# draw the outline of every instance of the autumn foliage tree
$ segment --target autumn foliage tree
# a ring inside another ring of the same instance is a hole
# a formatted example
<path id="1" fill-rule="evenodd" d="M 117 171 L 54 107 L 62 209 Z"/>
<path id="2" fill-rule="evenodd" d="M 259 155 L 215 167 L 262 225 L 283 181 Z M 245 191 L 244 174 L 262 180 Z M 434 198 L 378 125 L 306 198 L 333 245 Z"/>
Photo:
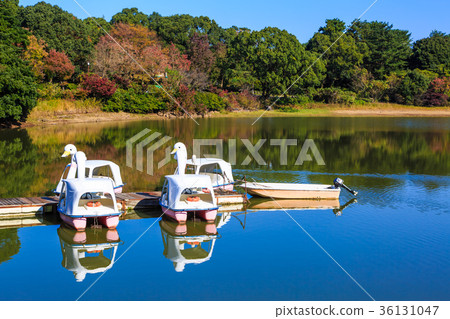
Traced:
<path id="1" fill-rule="evenodd" d="M 45 41 L 41 39 L 39 40 L 33 35 L 29 35 L 28 38 L 29 43 L 24 53 L 24 59 L 30 62 L 33 72 L 37 80 L 43 81 L 45 76 L 44 71 L 44 67 L 46 59 L 48 55 L 46 50 L 46 45 Z"/>
<path id="2" fill-rule="evenodd" d="M 88 96 L 93 97 L 99 99 L 105 100 L 111 97 L 116 91 L 116 84 L 113 82 L 105 78 L 103 78 L 96 74 L 83 74 L 81 83 L 82 87 L 86 92 Z"/>
<path id="3" fill-rule="evenodd" d="M 446 77 L 442 78 L 437 78 L 433 80 L 430 84 L 429 89 L 424 93 L 423 100 L 424 105 L 429 106 L 444 106 L 448 105 L 449 101 L 450 93 L 450 77 Z"/>
<path id="4" fill-rule="evenodd" d="M 61 82 L 70 79 L 73 74 L 75 70 L 74 66 L 70 61 L 66 54 L 63 52 L 58 52 L 52 48 L 49 53 L 45 60 L 43 67 L 43 71 L 49 80 L 51 82 L 55 81 L 56 82 Z"/>
<path id="5" fill-rule="evenodd" d="M 133 80 L 141 80 L 148 79 L 147 72 L 152 76 L 164 72 L 168 62 L 166 56 L 155 32 L 149 30 L 141 25 L 129 25 L 122 23 L 116 23 L 110 31 L 111 36 L 107 35 L 101 37 L 96 47 L 95 71 L 104 77 L 117 75 L 126 79 Z"/>

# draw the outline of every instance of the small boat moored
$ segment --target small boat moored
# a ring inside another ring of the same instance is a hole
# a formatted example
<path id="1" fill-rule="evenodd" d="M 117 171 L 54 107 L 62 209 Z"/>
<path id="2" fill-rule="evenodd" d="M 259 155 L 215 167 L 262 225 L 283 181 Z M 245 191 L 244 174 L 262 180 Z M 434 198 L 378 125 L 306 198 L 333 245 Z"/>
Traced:
<path id="1" fill-rule="evenodd" d="M 245 182 L 242 186 L 248 193 L 254 196 L 285 199 L 338 199 L 341 191 L 341 187 L 345 189 L 356 196 L 357 192 L 352 190 L 346 186 L 341 178 L 336 178 L 334 181 L 334 185 L 320 184 L 307 184 L 285 183 L 273 183 Z"/>
<path id="2" fill-rule="evenodd" d="M 338 199 L 340 194 L 340 189 L 332 185 L 320 184 L 306 184 L 284 183 L 268 183 L 250 182 L 246 182 L 241 186 L 246 189 L 248 193 L 255 196 L 271 198 L 294 199 Z"/>
<path id="3" fill-rule="evenodd" d="M 181 223 L 186 222 L 188 212 L 194 213 L 198 216 L 208 221 L 214 221 L 216 217 L 218 208 L 212 185 L 211 180 L 208 176 L 202 175 L 186 174 L 188 175 L 169 175 L 165 177 L 165 181 L 159 202 L 164 213 L 170 217 Z"/>

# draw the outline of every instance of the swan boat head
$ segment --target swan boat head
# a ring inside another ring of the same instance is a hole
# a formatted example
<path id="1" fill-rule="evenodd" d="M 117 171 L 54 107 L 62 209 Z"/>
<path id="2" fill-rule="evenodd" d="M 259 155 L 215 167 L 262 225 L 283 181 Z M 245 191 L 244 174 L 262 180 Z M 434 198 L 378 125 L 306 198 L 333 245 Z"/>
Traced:
<path id="1" fill-rule="evenodd" d="M 178 163 L 178 174 L 180 175 L 184 175 L 186 167 L 187 161 L 187 151 L 186 147 L 183 143 L 179 142 L 174 145 L 174 149 L 171 153 L 177 161 Z"/>

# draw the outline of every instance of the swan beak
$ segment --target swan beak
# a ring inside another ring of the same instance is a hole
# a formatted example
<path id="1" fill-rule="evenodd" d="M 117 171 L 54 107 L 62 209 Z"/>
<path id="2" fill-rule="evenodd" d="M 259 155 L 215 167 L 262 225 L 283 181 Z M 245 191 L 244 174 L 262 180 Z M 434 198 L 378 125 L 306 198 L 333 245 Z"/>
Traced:
<path id="1" fill-rule="evenodd" d="M 171 153 L 170 154 L 172 155 L 176 153 L 178 149 L 173 149 Z"/>
<path id="2" fill-rule="evenodd" d="M 62 155 L 61 157 L 66 157 L 70 155 L 70 151 L 65 151 Z"/>

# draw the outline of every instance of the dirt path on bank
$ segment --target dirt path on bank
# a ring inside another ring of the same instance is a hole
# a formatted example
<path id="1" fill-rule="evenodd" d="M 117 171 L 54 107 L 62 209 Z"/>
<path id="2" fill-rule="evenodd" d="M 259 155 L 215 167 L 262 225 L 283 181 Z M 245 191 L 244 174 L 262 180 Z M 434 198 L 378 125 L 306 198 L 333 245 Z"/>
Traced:
<path id="1" fill-rule="evenodd" d="M 360 117 L 450 117 L 450 108 L 426 108 L 420 107 L 416 108 L 410 107 L 386 108 L 340 108 L 342 107 L 330 108 L 319 108 L 305 109 L 298 112 L 289 112 L 271 111 L 265 112 L 261 110 L 255 111 L 244 111 L 224 113 L 215 112 L 207 114 L 205 117 L 253 117 L 257 118 L 263 114 L 264 117 L 321 117 L 325 116 Z M 177 118 L 173 115 L 167 114 L 163 115 L 151 114 L 111 113 L 98 111 L 94 113 L 77 113 L 54 115 L 43 118 L 31 118 L 20 126 L 25 127 L 47 125 L 55 125 L 79 123 L 138 121 L 161 119 L 170 119 Z M 203 116 L 194 116 L 200 118 Z"/>

